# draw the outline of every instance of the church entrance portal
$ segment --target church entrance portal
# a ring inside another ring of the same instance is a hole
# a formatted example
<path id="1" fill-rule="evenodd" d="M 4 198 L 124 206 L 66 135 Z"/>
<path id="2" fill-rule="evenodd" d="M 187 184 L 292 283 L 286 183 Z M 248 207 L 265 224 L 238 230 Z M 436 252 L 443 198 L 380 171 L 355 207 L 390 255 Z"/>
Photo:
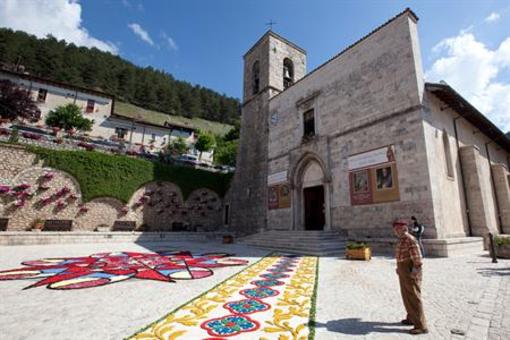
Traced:
<path id="1" fill-rule="evenodd" d="M 305 230 L 324 230 L 325 221 L 324 188 L 322 184 L 318 186 L 304 188 L 303 193 L 304 200 L 305 220 Z"/>

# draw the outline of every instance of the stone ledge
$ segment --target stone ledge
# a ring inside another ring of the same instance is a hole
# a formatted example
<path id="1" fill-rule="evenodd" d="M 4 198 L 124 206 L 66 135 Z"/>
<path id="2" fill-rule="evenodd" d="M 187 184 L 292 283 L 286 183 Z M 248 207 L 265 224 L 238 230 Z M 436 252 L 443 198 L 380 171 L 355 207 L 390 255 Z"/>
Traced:
<path id="1" fill-rule="evenodd" d="M 436 239 L 423 239 L 423 244 L 425 248 L 426 256 L 435 257 L 445 257 L 458 256 L 472 254 L 478 254 L 483 253 L 483 237 L 462 237 L 460 238 Z M 383 254 L 392 254 L 397 240 L 394 238 L 358 238 L 355 240 L 370 243 L 374 253 Z"/>
<path id="2" fill-rule="evenodd" d="M 19 245 L 63 244 L 86 243 L 117 242 L 138 242 L 160 241 L 162 240 L 169 241 L 173 240 L 178 241 L 184 241 L 189 240 L 198 241 L 215 240 L 220 239 L 224 233 L 218 232 L 0 232 L 0 246 Z"/>

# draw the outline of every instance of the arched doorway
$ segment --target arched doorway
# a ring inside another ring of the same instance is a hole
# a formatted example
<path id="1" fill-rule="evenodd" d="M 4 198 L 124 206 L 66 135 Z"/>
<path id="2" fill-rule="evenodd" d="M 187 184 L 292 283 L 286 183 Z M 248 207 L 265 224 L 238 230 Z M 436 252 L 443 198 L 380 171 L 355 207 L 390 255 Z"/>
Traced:
<path id="1" fill-rule="evenodd" d="M 325 201 L 324 196 L 323 173 L 319 163 L 312 161 L 307 164 L 303 174 L 303 193 L 304 227 L 305 230 L 323 230 L 325 225 Z"/>
<path id="2" fill-rule="evenodd" d="M 294 206 L 294 230 L 330 230 L 329 203 L 329 182 L 328 177 L 325 173 L 323 163 L 318 157 L 313 154 L 308 154 L 302 158 L 295 168 L 292 178 L 293 180 L 293 195 L 296 203 Z"/>

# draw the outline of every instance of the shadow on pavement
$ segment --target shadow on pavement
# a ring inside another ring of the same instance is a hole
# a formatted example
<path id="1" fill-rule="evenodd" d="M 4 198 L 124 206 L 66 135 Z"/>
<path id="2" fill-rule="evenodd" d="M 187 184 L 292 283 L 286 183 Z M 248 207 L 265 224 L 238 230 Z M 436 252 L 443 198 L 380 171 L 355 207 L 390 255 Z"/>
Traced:
<path id="1" fill-rule="evenodd" d="M 485 277 L 500 276 L 510 276 L 510 267 L 506 267 L 508 268 L 480 268 L 478 269 L 478 273 Z"/>
<path id="2" fill-rule="evenodd" d="M 345 319 L 333 320 L 325 323 L 317 322 L 310 323 L 316 328 L 325 328 L 329 331 L 351 335 L 366 335 L 372 333 L 408 333 L 408 330 L 402 328 L 390 327 L 388 326 L 398 326 L 402 327 L 402 324 L 398 322 L 388 323 L 390 322 L 375 322 L 363 321 L 359 318 L 347 318 Z"/>

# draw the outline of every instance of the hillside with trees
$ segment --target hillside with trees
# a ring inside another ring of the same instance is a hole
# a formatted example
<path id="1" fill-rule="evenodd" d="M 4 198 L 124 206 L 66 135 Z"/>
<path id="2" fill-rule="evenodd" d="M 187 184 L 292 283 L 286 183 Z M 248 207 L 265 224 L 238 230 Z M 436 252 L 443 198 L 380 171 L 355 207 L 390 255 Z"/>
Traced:
<path id="1" fill-rule="evenodd" d="M 27 72 L 42 77 L 79 86 L 100 90 L 115 95 L 117 99 L 151 110 L 159 111 L 167 114 L 183 116 L 193 118 L 199 118 L 231 124 L 238 123 L 240 110 L 238 99 L 222 95 L 210 89 L 175 79 L 171 74 L 149 67 L 142 68 L 117 56 L 94 48 L 78 47 L 71 43 L 56 39 L 50 36 L 44 39 L 39 39 L 24 32 L 0 28 L 0 62 L 9 65 L 22 64 Z"/>

